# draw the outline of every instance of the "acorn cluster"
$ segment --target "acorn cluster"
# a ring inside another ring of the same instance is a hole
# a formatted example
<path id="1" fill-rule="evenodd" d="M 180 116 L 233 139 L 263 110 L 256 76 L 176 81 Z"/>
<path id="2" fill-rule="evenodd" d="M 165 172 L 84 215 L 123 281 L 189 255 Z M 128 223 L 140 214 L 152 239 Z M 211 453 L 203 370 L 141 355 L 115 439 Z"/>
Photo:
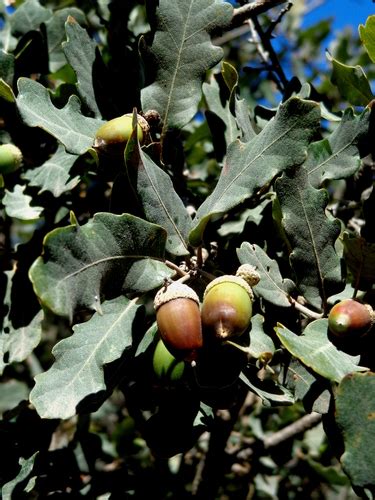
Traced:
<path id="1" fill-rule="evenodd" d="M 191 362 L 196 360 L 205 342 L 217 341 L 218 342 L 240 336 L 249 328 L 252 315 L 253 292 L 251 288 L 259 282 L 259 275 L 251 265 L 243 264 L 237 271 L 236 275 L 226 275 L 218 277 L 208 284 L 204 293 L 202 305 L 196 292 L 188 285 L 178 282 L 173 282 L 167 286 L 161 288 L 157 293 L 154 300 L 154 306 L 156 313 L 156 319 L 161 339 L 169 352 L 175 359 Z M 155 350 L 154 363 L 158 366 L 163 365 L 162 359 L 166 359 L 165 354 L 159 359 Z"/>

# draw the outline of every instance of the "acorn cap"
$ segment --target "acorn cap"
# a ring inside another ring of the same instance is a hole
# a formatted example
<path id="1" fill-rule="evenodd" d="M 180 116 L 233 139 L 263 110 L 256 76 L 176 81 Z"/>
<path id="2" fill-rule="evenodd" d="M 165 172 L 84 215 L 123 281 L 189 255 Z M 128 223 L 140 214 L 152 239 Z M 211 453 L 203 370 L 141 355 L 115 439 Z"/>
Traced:
<path id="1" fill-rule="evenodd" d="M 161 305 L 172 300 L 180 298 L 186 298 L 195 301 L 199 306 L 199 298 L 196 292 L 189 286 L 183 283 L 173 282 L 166 287 L 162 287 L 155 296 L 154 301 L 154 307 L 156 311 Z"/>
<path id="2" fill-rule="evenodd" d="M 206 288 L 204 293 L 204 297 L 207 297 L 206 296 L 211 289 L 217 285 L 223 283 L 233 283 L 237 284 L 243 288 L 245 289 L 245 290 L 249 295 L 252 300 L 254 296 L 252 290 L 250 286 L 245 280 L 245 279 L 240 276 L 230 275 L 224 275 L 217 278 L 216 278 L 208 284 Z"/>
<path id="3" fill-rule="evenodd" d="M 258 284 L 260 280 L 260 276 L 255 267 L 249 264 L 243 264 L 238 268 L 236 272 L 236 276 L 240 276 L 242 278 L 247 282 L 249 286 L 254 286 Z"/>

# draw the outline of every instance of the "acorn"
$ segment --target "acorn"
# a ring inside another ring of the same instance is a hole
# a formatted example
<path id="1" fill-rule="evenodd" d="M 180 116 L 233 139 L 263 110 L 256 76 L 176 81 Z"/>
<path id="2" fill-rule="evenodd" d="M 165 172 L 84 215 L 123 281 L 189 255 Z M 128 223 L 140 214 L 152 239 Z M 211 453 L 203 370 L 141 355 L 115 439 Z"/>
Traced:
<path id="1" fill-rule="evenodd" d="M 260 278 L 254 267 L 248 264 L 244 264 L 238 268 L 236 275 L 226 275 L 218 277 L 208 284 L 205 291 L 203 301 L 201 315 L 203 330 L 213 335 L 217 338 L 223 340 L 242 335 L 250 325 L 252 314 L 252 304 L 254 297 L 251 287 L 258 283 Z"/>
<path id="2" fill-rule="evenodd" d="M 165 345 L 162 339 L 159 339 L 154 352 L 153 359 L 153 368 L 156 375 L 160 380 L 164 380 L 174 382 L 180 380 L 184 372 L 185 366 L 184 361 L 178 361 L 170 352 Z"/>
<path id="3" fill-rule="evenodd" d="M 13 172 L 17 170 L 22 165 L 23 157 L 21 150 L 16 146 L 12 144 L 4 144 L 0 146 L 0 174 L 8 174 Z"/>
<path id="4" fill-rule="evenodd" d="M 158 327 L 161 337 L 169 351 L 177 358 L 192 361 L 196 359 L 199 350 L 203 344 L 202 329 L 199 302 L 199 297 L 193 289 L 184 283 L 174 282 L 169 285 L 160 289 L 157 293 L 154 299 L 154 307 L 156 311 L 156 318 Z"/>
<path id="5" fill-rule="evenodd" d="M 124 151 L 126 145 L 133 131 L 133 113 L 128 113 L 110 120 L 101 126 L 97 131 L 95 135 L 94 148 L 101 152 L 109 154 L 117 154 Z M 149 132 L 149 124 L 141 115 L 137 115 L 137 138 L 142 145 Z"/>
<path id="6" fill-rule="evenodd" d="M 330 311 L 328 317 L 328 327 L 331 333 L 337 337 L 347 338 L 354 336 L 363 336 L 371 329 L 375 321 L 375 313 L 370 305 L 362 303 L 355 299 L 345 299 L 335 304 Z"/>

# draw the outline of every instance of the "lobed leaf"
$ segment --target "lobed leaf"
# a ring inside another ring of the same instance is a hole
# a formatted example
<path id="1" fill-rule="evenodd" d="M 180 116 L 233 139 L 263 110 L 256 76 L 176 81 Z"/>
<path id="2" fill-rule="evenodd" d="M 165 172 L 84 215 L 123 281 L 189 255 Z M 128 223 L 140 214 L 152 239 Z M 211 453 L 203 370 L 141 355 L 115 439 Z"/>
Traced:
<path id="1" fill-rule="evenodd" d="M 57 108 L 52 104 L 49 92 L 45 87 L 37 82 L 27 78 L 20 78 L 18 81 L 18 87 L 19 93 L 17 97 L 17 103 L 18 109 L 22 118 L 26 124 L 32 127 L 36 126 L 45 130 L 61 142 L 65 147 L 69 153 L 80 155 L 86 152 L 93 144 L 96 131 L 103 123 L 103 121 L 85 116 L 80 113 L 81 104 L 78 97 L 74 95 L 70 97 L 68 103 L 61 109 Z"/>
<path id="2" fill-rule="evenodd" d="M 260 296 L 269 302 L 281 307 L 290 307 L 291 304 L 288 298 L 295 286 L 291 280 L 282 278 L 277 262 L 269 257 L 258 245 L 244 242 L 237 251 L 238 258 L 241 264 L 248 263 L 255 267 L 260 275 L 260 282 L 253 288 L 256 295 Z"/>
<path id="3" fill-rule="evenodd" d="M 309 180 L 313 187 L 319 187 L 326 179 L 339 179 L 348 177 L 354 175 L 359 169 L 361 164 L 359 152 L 358 148 L 361 140 L 366 136 L 369 130 L 370 120 L 370 109 L 366 108 L 359 116 L 355 116 L 352 109 L 348 108 L 345 112 L 339 125 L 329 137 L 320 141 L 310 144 L 306 161 L 303 166 L 307 169 Z"/>
<path id="4" fill-rule="evenodd" d="M 12 33 L 16 35 L 24 35 L 31 31 L 39 29 L 40 25 L 52 17 L 52 10 L 42 6 L 38 0 L 27 0 L 21 4 L 9 18 L 11 27 Z"/>
<path id="5" fill-rule="evenodd" d="M 367 19 L 365 25 L 361 24 L 359 26 L 359 32 L 360 38 L 372 62 L 375 62 L 375 15 L 370 15 Z"/>
<path id="6" fill-rule="evenodd" d="M 166 250 L 171 254 L 180 256 L 189 254 L 188 245 L 188 237 L 192 223 L 191 218 L 186 209 L 181 199 L 176 192 L 171 179 L 168 174 L 155 164 L 149 156 L 142 151 L 134 134 L 133 138 L 129 140 L 125 151 L 125 162 L 128 178 L 141 204 L 146 217 L 148 221 L 158 224 L 164 228 L 167 232 Z"/>
<path id="7" fill-rule="evenodd" d="M 80 176 L 71 177 L 70 170 L 74 164 L 78 157 L 75 155 L 67 153 L 62 145 L 59 146 L 55 153 L 44 163 L 40 166 L 25 172 L 24 178 L 29 181 L 29 186 L 35 186 L 40 188 L 39 193 L 46 191 L 50 192 L 56 197 L 60 197 L 63 193 L 71 191 L 80 181 Z"/>
<path id="8" fill-rule="evenodd" d="M 214 30 L 223 27 L 231 21 L 233 9 L 229 3 L 212 0 L 202 0 L 198 3 L 194 0 L 176 0 L 172 2 L 165 0 L 159 0 L 156 12 L 155 36 L 149 51 L 156 65 L 156 77 L 154 83 L 144 88 L 141 93 L 142 107 L 144 111 L 153 109 L 159 112 L 163 120 L 162 137 L 168 128 L 181 128 L 189 122 L 196 112 L 202 93 L 202 81 L 207 70 L 219 62 L 223 55 L 222 48 L 212 45 L 209 34 Z"/>
<path id="9" fill-rule="evenodd" d="M 30 400 L 42 418 L 69 418 L 75 415 L 77 411 L 77 406 L 86 397 L 107 389 L 104 378 L 104 365 L 119 359 L 125 350 L 132 345 L 132 325 L 138 309 L 140 305 L 136 299 L 130 300 L 124 297 L 118 298 L 104 303 L 102 307 L 102 314 L 95 313 L 89 321 L 73 326 L 73 335 L 56 344 L 52 351 L 56 360 L 49 370 L 35 377 L 35 385 L 30 394 Z"/>
<path id="10" fill-rule="evenodd" d="M 43 253 L 31 266 L 29 273 L 35 292 L 43 304 L 57 314 L 72 318 L 74 311 L 80 308 L 88 308 L 100 311 L 100 302 L 103 297 L 112 298 L 126 292 L 145 292 L 162 284 L 165 278 L 170 277 L 172 273 L 164 263 L 166 232 L 160 227 L 128 214 L 118 215 L 107 213 L 98 213 L 83 226 L 73 225 L 53 230 L 45 237 Z"/>
<path id="11" fill-rule="evenodd" d="M 4 500 L 12 500 L 12 498 L 15 498 L 14 493 L 17 492 L 17 495 L 20 495 L 20 490 L 15 488 L 20 484 L 27 480 L 32 473 L 34 468 L 35 460 L 38 455 L 39 450 L 32 455 L 28 458 L 19 457 L 19 461 L 20 469 L 16 477 L 2 486 L 1 493 L 1 498 Z M 33 487 L 36 478 L 36 474 L 35 476 L 29 479 L 29 480 L 23 489 L 23 492 L 30 493 Z"/>
<path id="12" fill-rule="evenodd" d="M 66 37 L 65 24 L 69 16 L 73 17 L 80 25 L 84 24 L 86 20 L 86 16 L 80 9 L 73 7 L 60 9 L 54 12 L 52 17 L 45 23 L 46 28 L 49 59 L 49 67 L 51 72 L 55 72 L 62 68 L 66 63 L 67 61 L 62 48 L 62 44 Z M 85 49 L 81 46 L 81 50 Z"/>
<path id="13" fill-rule="evenodd" d="M 316 103 L 293 97 L 281 105 L 275 117 L 271 119 L 258 135 L 245 144 L 235 141 L 229 146 L 226 159 L 218 182 L 214 190 L 198 209 L 190 237 L 191 243 L 195 246 L 200 245 L 205 227 L 213 216 L 227 212 L 249 198 L 260 189 L 273 180 L 275 176 L 287 168 L 301 164 L 306 159 L 306 148 L 319 127 L 320 121 L 320 110 Z"/>
<path id="14" fill-rule="evenodd" d="M 316 307 L 319 308 L 326 303 L 328 296 L 343 288 L 340 259 L 335 250 L 334 245 L 340 233 L 340 221 L 328 219 L 325 211 L 329 197 L 327 191 L 314 189 L 309 183 L 307 173 L 304 167 L 286 170 L 275 182 L 275 189 L 279 200 L 282 213 L 282 224 L 292 248 L 290 256 L 290 263 L 296 275 L 296 283 L 307 300 Z"/>
<path id="15" fill-rule="evenodd" d="M 354 486 L 361 487 L 375 487 L 375 479 L 374 475 L 375 465 L 375 373 L 370 372 L 365 374 L 354 373 L 344 378 L 337 389 L 335 400 L 336 400 L 336 421 L 342 431 L 345 446 L 345 450 L 340 459 L 344 469 L 349 476 Z"/>
<path id="16" fill-rule="evenodd" d="M 3 329 L 0 335 L 0 374 L 2 374 L 6 366 L 12 363 L 24 361 L 40 343 L 42 331 L 41 324 L 43 317 L 43 312 L 40 310 L 28 325 L 16 328 L 7 320 L 4 321 Z"/>
<path id="17" fill-rule="evenodd" d="M 297 335 L 284 326 L 279 323 L 275 329 L 276 333 L 284 346 L 290 353 L 315 372 L 328 380 L 339 382 L 348 374 L 357 371 L 365 371 L 369 369 L 358 365 L 361 356 L 352 356 L 342 351 L 338 350 L 334 344 L 328 338 L 328 319 L 319 319 L 308 324 L 302 335 Z"/>
<path id="18" fill-rule="evenodd" d="M 6 212 L 9 217 L 17 218 L 23 220 L 29 221 L 38 219 L 43 211 L 43 207 L 36 206 L 32 206 L 33 198 L 30 196 L 24 193 L 26 186 L 23 186 L 16 184 L 13 191 L 6 190 L 6 193 L 2 201 L 4 205 Z"/>
<path id="19" fill-rule="evenodd" d="M 97 44 L 91 39 L 86 30 L 81 27 L 73 17 L 69 16 L 65 25 L 67 41 L 62 43 L 62 47 L 67 60 L 76 74 L 77 78 L 77 88 L 82 100 L 93 113 L 95 117 L 102 117 L 96 102 L 96 98 L 94 88 L 94 80 L 93 67 L 97 54 Z"/>
<path id="20" fill-rule="evenodd" d="M 259 358 L 265 353 L 273 355 L 275 351 L 275 347 L 272 338 L 264 331 L 263 327 L 264 321 L 264 317 L 260 314 L 255 314 L 251 319 L 250 346 L 251 353 L 254 357 Z"/>

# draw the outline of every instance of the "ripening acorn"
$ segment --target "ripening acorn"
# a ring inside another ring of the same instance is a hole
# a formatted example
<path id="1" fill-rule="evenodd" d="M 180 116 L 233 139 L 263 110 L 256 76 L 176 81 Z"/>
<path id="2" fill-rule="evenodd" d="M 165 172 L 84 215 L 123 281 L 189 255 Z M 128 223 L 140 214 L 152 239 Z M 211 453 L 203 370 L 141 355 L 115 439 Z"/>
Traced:
<path id="1" fill-rule="evenodd" d="M 128 113 L 110 120 L 101 126 L 97 131 L 95 135 L 94 148 L 101 152 L 110 153 L 115 153 L 119 151 L 123 151 L 132 133 L 133 127 L 133 113 Z M 141 115 L 137 115 L 137 136 L 140 143 L 143 143 L 148 133 L 149 129 L 148 123 Z"/>
<path id="2" fill-rule="evenodd" d="M 16 146 L 12 144 L 4 144 L 0 146 L 0 174 L 8 174 L 13 172 L 17 170 L 22 164 L 23 158 L 21 150 Z"/>
<path id="3" fill-rule="evenodd" d="M 372 327 L 375 321 L 375 315 L 372 307 L 368 304 L 364 304 L 354 299 L 345 299 L 334 305 L 330 311 L 328 317 L 328 326 L 331 333 L 336 336 L 345 338 L 353 336 L 361 336 L 367 333 Z"/>
<path id="4" fill-rule="evenodd" d="M 159 339 L 154 352 L 153 357 L 153 368 L 155 373 L 159 379 L 166 380 L 174 382 L 180 380 L 184 372 L 185 366 L 184 362 L 176 359 L 170 352 L 165 345 L 162 339 Z"/>
<path id="5" fill-rule="evenodd" d="M 186 284 L 175 282 L 167 286 L 160 289 L 157 293 L 154 300 L 154 307 L 156 311 L 156 319 L 160 335 L 167 347 L 176 358 L 188 361 L 192 361 L 196 359 L 198 350 L 202 347 L 203 343 L 202 330 L 199 301 L 198 296 L 194 290 Z"/>
<path id="6" fill-rule="evenodd" d="M 237 271 L 236 275 L 224 275 L 213 280 L 206 288 L 203 300 L 201 315 L 203 330 L 213 334 L 216 337 L 223 340 L 242 335 L 246 331 L 250 324 L 252 315 L 253 292 L 251 287 L 259 282 L 259 275 L 251 265 L 243 264 Z"/>

